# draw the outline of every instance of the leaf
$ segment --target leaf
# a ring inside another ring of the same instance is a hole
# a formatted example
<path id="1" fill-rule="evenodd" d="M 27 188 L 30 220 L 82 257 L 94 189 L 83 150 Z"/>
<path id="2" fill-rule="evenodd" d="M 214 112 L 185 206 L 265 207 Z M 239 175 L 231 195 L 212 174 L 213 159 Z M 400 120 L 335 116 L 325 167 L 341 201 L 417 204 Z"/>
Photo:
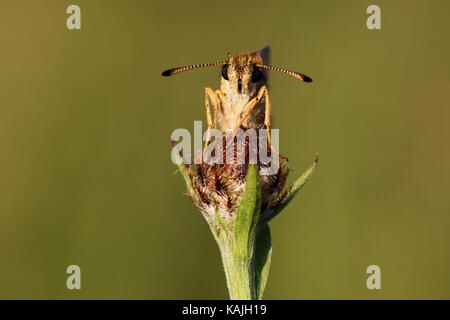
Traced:
<path id="1" fill-rule="evenodd" d="M 281 212 L 290 202 L 301 189 L 308 181 L 312 175 L 317 165 L 319 159 L 317 154 L 316 157 L 311 167 L 307 170 L 296 180 L 292 184 L 288 189 L 287 193 L 278 205 L 263 213 L 261 221 L 268 222 Z"/>
<path id="2" fill-rule="evenodd" d="M 236 211 L 236 219 L 234 223 L 234 230 L 233 230 L 236 248 L 236 253 L 242 258 L 250 259 L 252 252 L 253 242 L 257 224 L 259 220 L 261 205 L 261 195 L 259 181 L 259 173 L 258 166 L 252 163 L 248 168 L 246 179 L 246 184 L 245 191 L 239 204 Z"/>
<path id="3" fill-rule="evenodd" d="M 263 223 L 258 226 L 256 231 L 254 247 L 254 252 L 252 264 L 254 271 L 256 294 L 257 299 L 262 299 L 263 292 L 264 292 L 269 272 L 270 266 L 272 249 L 270 228 L 267 223 Z"/>
<path id="4" fill-rule="evenodd" d="M 196 204 L 197 203 L 199 202 L 199 196 L 195 190 L 193 186 L 191 174 L 189 165 L 184 164 L 183 159 L 180 154 L 176 153 L 174 153 L 175 161 L 178 167 L 178 169 L 183 177 L 185 181 L 187 189 L 188 194 Z"/>

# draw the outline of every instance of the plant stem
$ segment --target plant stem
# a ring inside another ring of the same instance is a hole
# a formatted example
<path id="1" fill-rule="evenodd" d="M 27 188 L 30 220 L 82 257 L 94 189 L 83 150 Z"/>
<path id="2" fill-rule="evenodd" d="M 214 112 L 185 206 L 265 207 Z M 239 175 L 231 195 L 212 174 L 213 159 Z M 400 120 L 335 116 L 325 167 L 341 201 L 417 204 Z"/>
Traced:
<path id="1" fill-rule="evenodd" d="M 248 300 L 261 299 L 266 282 L 270 264 L 271 250 L 270 229 L 266 223 L 260 223 L 261 197 L 259 183 L 259 174 L 258 167 L 254 165 L 250 165 L 247 173 L 246 188 L 238 208 L 236 209 L 235 218 L 231 220 L 225 220 L 217 212 L 215 220 L 209 220 L 210 227 L 219 247 L 226 276 L 230 299 L 235 300 Z"/>
<path id="2" fill-rule="evenodd" d="M 217 241 L 219 245 L 229 293 L 231 300 L 249 300 L 258 299 L 255 288 L 256 288 L 254 273 L 252 269 L 251 256 L 251 252 L 244 252 L 231 238 L 224 234 Z"/>

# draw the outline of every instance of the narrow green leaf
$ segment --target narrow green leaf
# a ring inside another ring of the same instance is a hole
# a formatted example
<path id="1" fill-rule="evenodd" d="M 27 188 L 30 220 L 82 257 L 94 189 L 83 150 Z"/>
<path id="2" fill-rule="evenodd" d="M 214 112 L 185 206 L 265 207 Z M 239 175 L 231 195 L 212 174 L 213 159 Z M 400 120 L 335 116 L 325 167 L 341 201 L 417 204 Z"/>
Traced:
<path id="1" fill-rule="evenodd" d="M 232 229 L 231 258 L 226 254 L 222 255 L 226 271 L 229 290 L 231 299 L 257 299 L 255 277 L 252 262 L 255 234 L 260 215 L 261 205 L 261 197 L 259 181 L 259 167 L 256 165 L 249 165 L 247 173 L 245 190 L 241 200 L 236 210 L 236 215 Z M 227 252 L 226 243 L 218 245 L 226 246 L 221 251 Z"/>
<path id="2" fill-rule="evenodd" d="M 254 247 L 253 264 L 255 280 L 256 294 L 257 299 L 262 299 L 263 293 L 265 289 L 270 267 L 272 249 L 270 228 L 267 223 L 263 223 L 258 226 L 256 231 Z"/>
<path id="3" fill-rule="evenodd" d="M 178 170 L 184 178 L 189 196 L 193 199 L 193 201 L 197 202 L 199 201 L 199 197 L 193 186 L 189 165 L 184 164 L 183 159 L 180 154 L 176 153 L 174 155 L 178 169 Z"/>
<path id="4" fill-rule="evenodd" d="M 316 156 L 315 160 L 312 166 L 307 170 L 296 180 L 294 182 L 288 189 L 287 193 L 283 200 L 274 208 L 268 213 L 265 213 L 262 218 L 263 221 L 267 222 L 274 218 L 277 215 L 285 208 L 311 177 L 317 165 L 318 161 L 318 156 Z"/>
<path id="5" fill-rule="evenodd" d="M 234 233 L 235 243 L 239 252 L 243 256 L 248 256 L 250 247 L 251 248 L 253 244 L 253 238 L 256 227 L 259 220 L 261 203 L 261 197 L 259 181 L 259 173 L 257 165 L 251 164 L 248 168 L 246 179 L 246 188 L 236 212 L 236 219 L 234 225 Z"/>

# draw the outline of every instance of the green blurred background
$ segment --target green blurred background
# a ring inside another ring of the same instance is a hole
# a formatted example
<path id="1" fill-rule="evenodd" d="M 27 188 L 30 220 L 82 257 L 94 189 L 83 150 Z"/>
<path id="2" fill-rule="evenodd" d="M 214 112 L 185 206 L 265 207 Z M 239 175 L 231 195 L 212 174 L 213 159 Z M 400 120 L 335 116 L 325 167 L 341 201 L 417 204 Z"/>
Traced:
<path id="1" fill-rule="evenodd" d="M 112 299 L 217 299 L 228 298 L 218 250 L 205 221 L 183 194 L 185 186 L 170 159 L 169 135 L 175 128 L 193 128 L 193 120 L 204 120 L 203 87 L 218 85 L 218 68 L 204 69 L 167 79 L 160 76 L 161 70 L 180 65 L 208 62 L 225 59 L 227 52 L 247 52 L 271 44 L 273 64 L 306 73 L 316 81 L 308 85 L 279 73 L 271 74 L 271 93 L 275 128 L 280 128 L 281 152 L 289 156 L 294 178 L 310 165 L 317 151 L 321 156 L 317 173 L 295 201 L 271 224 L 274 248 L 271 271 L 265 299 L 450 299 L 450 168 L 450 134 L 449 1 L 208 1 L 135 1 L 115 0 L 39 1 L 1 0 L 0 19 L 0 298 Z M 82 290 L 69 291 L 65 286 L 67 265 L 78 264 L 82 271 Z M 66 7 L 78 3 L 82 12 L 82 31 L 66 29 Z M 372 3 L 382 7 L 382 30 L 367 30 L 366 9 Z M 366 268 L 375 263 L 382 269 L 382 290 L 366 289 Z"/>

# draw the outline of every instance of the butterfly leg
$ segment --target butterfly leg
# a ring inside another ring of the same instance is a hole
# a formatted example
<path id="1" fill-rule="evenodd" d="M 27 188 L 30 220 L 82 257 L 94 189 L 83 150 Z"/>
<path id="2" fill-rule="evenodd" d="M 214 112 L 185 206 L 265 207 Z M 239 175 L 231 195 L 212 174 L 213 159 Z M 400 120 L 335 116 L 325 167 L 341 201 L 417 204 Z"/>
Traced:
<path id="1" fill-rule="evenodd" d="M 213 91 L 210 87 L 206 87 L 205 90 L 204 102 L 206 111 L 206 115 L 207 123 L 208 127 L 207 136 L 204 147 L 206 147 L 210 141 L 211 137 L 210 136 L 210 129 L 214 127 L 217 127 L 217 113 L 219 109 L 220 105 L 220 100 L 217 91 L 219 90 Z M 212 102 L 214 109 L 214 121 L 213 123 L 211 112 L 211 107 L 210 103 Z"/>
<path id="2" fill-rule="evenodd" d="M 254 108 L 260 101 L 263 96 L 267 91 L 267 88 L 264 84 L 259 90 L 257 96 L 250 100 L 244 108 L 244 114 L 236 125 L 234 129 L 234 131 L 238 130 L 246 119 L 250 115 Z"/>

